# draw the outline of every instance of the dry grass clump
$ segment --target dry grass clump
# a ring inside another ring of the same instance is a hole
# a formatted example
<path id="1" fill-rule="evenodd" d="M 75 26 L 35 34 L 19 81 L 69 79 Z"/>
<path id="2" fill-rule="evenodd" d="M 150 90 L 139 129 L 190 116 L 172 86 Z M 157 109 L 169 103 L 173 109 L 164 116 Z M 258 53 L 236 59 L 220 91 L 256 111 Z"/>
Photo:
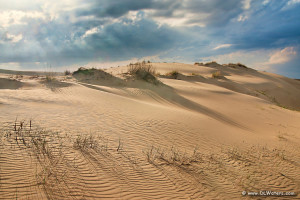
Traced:
<path id="1" fill-rule="evenodd" d="M 151 83 L 155 84 L 159 84 L 159 82 L 156 77 L 156 72 L 155 68 L 151 65 L 148 65 L 144 62 L 140 63 L 130 64 L 128 68 L 128 74 L 135 78 L 139 80 L 142 80 Z"/>
<path id="2" fill-rule="evenodd" d="M 79 135 L 81 136 L 77 136 L 77 137 L 73 143 L 73 148 L 82 152 L 88 152 L 89 150 L 93 150 L 97 152 L 109 151 L 108 150 L 108 143 L 107 139 L 105 142 L 103 138 L 101 140 L 92 135 L 86 136 L 88 135 Z"/>
<path id="3" fill-rule="evenodd" d="M 39 166 L 39 170 L 36 168 L 36 180 L 38 185 L 42 185 L 46 193 L 47 193 L 53 189 L 52 186 L 53 183 L 58 181 L 63 183 L 65 174 L 59 169 L 64 161 L 64 156 L 62 150 L 62 142 L 57 137 L 56 133 L 50 131 L 46 131 L 38 127 L 33 127 L 31 119 L 29 122 L 21 121 L 17 122 L 17 118 L 13 126 L 13 130 L 8 130 L 5 136 L 9 142 L 12 138 L 15 142 L 15 143 L 20 150 L 26 150 L 33 154 Z"/>
<path id="4" fill-rule="evenodd" d="M 66 70 L 63 72 L 65 73 L 63 74 L 67 76 L 72 74 L 70 70 Z"/>
<path id="5" fill-rule="evenodd" d="M 91 136 L 78 136 L 74 142 L 73 147 L 76 149 L 84 150 L 87 149 L 94 149 L 98 148 L 99 145 L 97 140 L 93 137 L 95 136 L 89 135 Z"/>
<path id="6" fill-rule="evenodd" d="M 222 65 L 219 64 L 215 61 L 210 61 L 212 62 L 208 62 L 204 64 L 204 66 L 213 67 L 217 67 Z"/>
<path id="7" fill-rule="evenodd" d="M 219 71 L 217 71 L 213 73 L 212 74 L 212 78 L 214 78 L 219 79 L 224 78 L 224 77 L 221 72 L 222 71 L 217 70 Z"/>
<path id="8" fill-rule="evenodd" d="M 56 77 L 55 79 L 56 73 L 54 72 L 46 72 L 45 75 L 45 80 L 44 78 L 45 82 L 49 83 L 57 81 Z"/>
<path id="9" fill-rule="evenodd" d="M 12 153 L 5 154 L 6 158 L 1 154 L 2 158 L 2 162 L 6 160 L 14 159 L 15 154 L 19 160 L 20 155 L 25 155 L 24 162 L 25 165 L 30 155 L 30 166 L 34 167 L 32 171 L 33 178 L 35 179 L 32 185 L 36 185 L 45 192 L 47 199 L 68 199 L 74 191 L 72 189 L 77 182 L 81 177 L 77 174 L 79 170 L 79 166 L 83 158 L 87 162 L 94 164 L 99 164 L 100 163 L 104 165 L 109 162 L 117 163 L 121 162 L 120 157 L 130 163 L 134 164 L 138 163 L 131 155 L 126 153 L 123 149 L 123 143 L 120 138 L 117 150 L 108 149 L 108 140 L 100 136 L 90 135 L 82 135 L 74 138 L 70 137 L 66 134 L 48 131 L 33 125 L 32 121 L 20 121 L 16 119 L 15 122 L 9 122 L 5 127 L 0 129 L 0 147 L 7 146 L 6 150 L 12 150 Z M 108 173 L 115 173 L 115 170 L 107 170 Z M 73 146 L 69 142 L 70 138 L 73 142 Z M 80 161 L 77 163 L 77 157 L 80 157 Z M 78 155 L 77 151 L 82 154 Z M 116 157 L 113 156 L 118 152 Z M 57 191 L 63 191 L 58 193 Z"/>
<path id="10" fill-rule="evenodd" d="M 243 64 L 239 63 L 229 63 L 222 66 L 225 66 L 233 68 L 241 68 L 248 69 L 248 67 Z"/>
<path id="11" fill-rule="evenodd" d="M 50 75 L 46 75 L 45 80 L 46 82 L 50 82 L 57 81 L 57 80 L 54 76 Z"/>
<path id="12" fill-rule="evenodd" d="M 174 70 L 166 74 L 167 77 L 174 79 L 178 79 L 178 78 L 180 74 L 178 71 Z"/>
<path id="13" fill-rule="evenodd" d="M 71 83 L 65 82 L 64 81 L 64 80 L 59 79 L 52 75 L 46 75 L 46 77 L 42 79 L 41 80 L 40 82 L 45 85 L 48 89 L 50 89 L 54 92 L 61 90 L 59 89 L 61 88 L 68 87 L 72 85 Z"/>
<path id="14" fill-rule="evenodd" d="M 195 148 L 192 154 L 183 153 L 173 146 L 168 150 L 164 149 L 156 148 L 153 146 L 144 152 L 146 156 L 148 162 L 155 165 L 164 164 L 178 166 L 183 166 L 190 165 L 195 162 L 199 162 L 202 161 L 202 155 L 199 153 L 197 148 Z"/>
<path id="15" fill-rule="evenodd" d="M 23 75 L 19 74 L 15 75 L 16 76 L 12 75 L 11 74 L 10 79 L 15 80 L 19 80 L 19 81 L 23 79 Z"/>

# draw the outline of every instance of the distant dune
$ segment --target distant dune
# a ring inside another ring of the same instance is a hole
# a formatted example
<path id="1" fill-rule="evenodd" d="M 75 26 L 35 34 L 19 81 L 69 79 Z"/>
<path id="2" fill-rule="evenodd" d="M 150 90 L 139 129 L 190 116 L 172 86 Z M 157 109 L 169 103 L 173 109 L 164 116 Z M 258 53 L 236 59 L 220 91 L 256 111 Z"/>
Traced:
<path id="1" fill-rule="evenodd" d="M 294 196 L 278 196 L 266 197 L 272 199 L 288 199 L 299 198 L 300 186 L 300 82 L 280 75 L 257 71 L 240 64 L 221 65 L 213 62 L 192 65 L 179 63 L 149 63 L 139 64 L 140 68 L 124 66 L 102 70 L 82 68 L 72 75 L 54 74 L 0 70 L 0 199 L 198 199 L 250 199 L 250 196 L 243 196 L 242 192 L 259 192 L 263 190 L 286 192 Z"/>
<path id="2" fill-rule="evenodd" d="M 0 69 L 0 75 L 1 73 L 4 74 L 21 75 L 33 76 L 36 75 L 45 75 L 49 74 L 49 72 L 35 71 L 18 71 L 12 70 Z M 64 73 L 56 72 L 50 72 L 55 74 L 57 75 L 61 75 Z"/>

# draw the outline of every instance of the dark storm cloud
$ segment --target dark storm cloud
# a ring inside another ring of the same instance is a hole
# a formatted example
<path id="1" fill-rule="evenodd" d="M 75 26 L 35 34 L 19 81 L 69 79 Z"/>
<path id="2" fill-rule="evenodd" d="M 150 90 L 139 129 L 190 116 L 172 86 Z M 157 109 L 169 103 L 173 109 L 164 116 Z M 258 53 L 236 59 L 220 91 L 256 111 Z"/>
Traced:
<path id="1" fill-rule="evenodd" d="M 31 31 L 27 31 L 27 25 L 19 26 L 16 28 L 23 29 L 23 36 L 28 42 L 22 41 L 12 45 L 7 43 L 0 44 L 0 48 L 8 50 L 0 55 L 1 62 L 29 62 L 33 60 L 36 62 L 53 62 L 53 60 L 59 65 L 63 65 L 81 61 L 85 62 L 98 60 L 104 57 L 114 61 L 136 57 L 150 56 L 169 49 L 180 43 L 175 41 L 181 41 L 186 39 L 181 33 L 165 25 L 160 26 L 152 20 L 145 19 L 141 13 L 140 19 L 135 21 L 128 19 L 123 19 L 118 22 L 105 25 L 102 25 L 106 23 L 92 20 L 84 22 L 68 23 L 59 23 L 56 21 L 46 22 L 43 20 L 36 20 L 28 21 L 28 25 L 31 27 Z M 96 28 L 97 31 L 86 35 L 87 31 Z"/>
<path id="2" fill-rule="evenodd" d="M 129 57 L 139 57 L 150 54 L 154 54 L 158 52 L 167 50 L 176 44 L 176 39 L 180 38 L 183 39 L 183 36 L 177 33 L 173 30 L 166 26 L 159 27 L 155 22 L 150 20 L 143 19 L 133 24 L 124 25 L 122 22 L 106 26 L 104 29 L 99 32 L 87 37 L 85 40 L 89 46 L 93 47 L 94 50 L 103 54 L 106 54 L 106 56 L 113 56 L 118 58 L 125 59 Z"/>
<path id="3" fill-rule="evenodd" d="M 150 15 L 151 17 L 176 18 L 184 18 L 188 14 L 192 14 L 195 16 L 186 22 L 187 24 L 191 23 L 197 23 L 201 22 L 210 25 L 224 25 L 231 19 L 243 11 L 243 5 L 242 1 L 238 0 L 229 0 L 225 1 L 221 0 L 191 0 L 187 1 L 175 0 L 165 0 L 161 1 L 155 0 L 117 0 L 113 1 L 109 0 L 101 0 L 90 4 L 90 9 L 81 9 L 76 12 L 78 16 L 87 16 L 106 17 L 110 17 L 117 18 L 126 15 L 130 11 L 144 10 L 145 11 L 149 10 L 153 11 Z M 203 16 L 204 13 L 207 16 Z"/>
<path id="4" fill-rule="evenodd" d="M 55 62 L 55 65 L 68 65 L 76 63 L 86 63 L 92 61 L 100 61 L 104 58 L 109 61 L 126 60 L 133 58 L 141 58 L 145 56 L 159 55 L 162 59 L 173 58 L 182 61 L 194 61 L 199 58 L 227 54 L 237 51 L 245 51 L 262 50 L 266 52 L 273 49 L 283 49 L 290 46 L 299 47 L 300 35 L 300 2 L 287 0 L 272 0 L 268 1 L 254 0 L 183 0 L 115 0 L 83 1 L 65 10 L 54 3 L 48 2 L 46 6 L 35 4 L 30 8 L 30 0 L 26 0 L 28 5 L 18 4 L 13 0 L 14 4 L 2 6 L 0 1 L 1 10 L 20 10 L 24 12 L 41 12 L 44 17 L 36 17 L 32 14 L 15 13 L 24 16 L 16 20 L 12 14 L 6 16 L 11 16 L 10 21 L 5 21 L 5 16 L 0 19 L 0 62 Z M 65 5 L 71 5 L 70 1 Z M 224 48 L 215 48 L 220 46 Z"/>
<path id="5" fill-rule="evenodd" d="M 136 11 L 146 9 L 166 9 L 170 7 L 175 4 L 179 4 L 177 0 L 165 0 L 161 1 L 155 0 L 118 0 L 110 1 L 112 0 L 101 0 L 96 2 L 92 1 L 91 0 L 90 9 L 85 9 L 79 10 L 78 9 L 77 14 L 81 16 L 93 15 L 99 17 L 110 17 L 117 18 L 122 16 L 126 14 L 130 11 Z"/>

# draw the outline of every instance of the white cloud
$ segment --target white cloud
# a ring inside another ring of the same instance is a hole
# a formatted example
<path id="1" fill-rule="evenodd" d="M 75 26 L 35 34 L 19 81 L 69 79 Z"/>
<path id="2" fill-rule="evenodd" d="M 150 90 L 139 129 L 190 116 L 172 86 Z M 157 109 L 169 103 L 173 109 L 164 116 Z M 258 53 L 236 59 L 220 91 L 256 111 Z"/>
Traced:
<path id="1" fill-rule="evenodd" d="M 4 33 L 2 36 L 2 38 L 0 38 L 0 42 L 1 44 L 10 43 L 16 43 L 22 40 L 23 39 L 23 35 L 21 34 L 15 35 L 7 33 Z"/>
<path id="2" fill-rule="evenodd" d="M 296 4 L 300 3 L 300 0 L 289 0 L 286 4 L 282 9 L 283 10 L 287 10 L 293 8 Z"/>
<path id="3" fill-rule="evenodd" d="M 271 1 L 269 0 L 264 0 L 262 4 L 265 5 L 269 3 Z"/>
<path id="4" fill-rule="evenodd" d="M 285 47 L 287 48 L 276 50 L 266 50 L 244 51 L 237 51 L 232 53 L 220 55 L 213 56 L 202 58 L 201 62 L 206 62 L 211 61 L 213 60 L 223 64 L 232 62 L 233 63 L 241 62 L 242 63 L 247 65 L 248 66 L 258 70 L 266 70 L 271 71 L 276 73 L 278 69 L 274 68 L 273 64 L 274 65 L 287 63 L 296 58 L 297 54 L 297 52 L 294 47 Z"/>
<path id="5" fill-rule="evenodd" d="M 269 66 L 265 64 L 268 60 L 267 61 L 268 56 L 271 52 L 267 50 L 256 50 L 254 51 L 238 51 L 227 54 L 213 56 L 205 57 L 200 60 L 200 62 L 204 62 L 215 61 L 221 64 L 233 63 L 237 63 L 239 62 L 244 64 L 248 66 L 249 67 L 259 70 L 269 70 Z"/>
<path id="6" fill-rule="evenodd" d="M 99 28 L 97 27 L 95 27 L 91 29 L 86 31 L 84 35 L 81 37 L 84 38 L 88 37 L 88 36 L 99 32 Z"/>
<path id="7" fill-rule="evenodd" d="M 163 16 L 156 16 L 155 14 L 156 10 L 152 10 L 150 9 L 144 11 L 146 14 L 147 15 L 154 19 L 157 23 L 161 25 L 166 24 L 173 27 L 176 26 L 197 26 L 204 27 L 207 25 L 202 21 L 206 18 L 209 17 L 209 14 L 200 12 L 198 13 L 189 13 L 185 10 L 179 10 L 174 12 L 172 16 L 167 17 Z M 199 19 L 195 21 L 194 19 Z"/>
<path id="8" fill-rule="evenodd" d="M 295 4 L 300 3 L 300 0 L 291 0 L 289 1 L 288 1 L 287 5 L 291 5 Z"/>
<path id="9" fill-rule="evenodd" d="M 251 0 L 244 0 L 243 3 L 244 4 L 243 9 L 246 10 L 250 9 L 251 5 Z"/>
<path id="10" fill-rule="evenodd" d="M 219 45 L 212 49 L 215 50 L 221 49 L 224 48 L 228 48 L 232 46 L 232 44 L 223 44 Z"/>
<path id="11" fill-rule="evenodd" d="M 44 13 L 36 11 L 26 11 L 14 10 L 10 10 L 8 11 L 0 11 L 0 22 L 1 26 L 5 28 L 11 26 L 11 25 L 15 25 L 26 24 L 25 20 L 22 19 L 27 18 L 35 18 L 45 19 L 46 17 Z"/>
<path id="12" fill-rule="evenodd" d="M 6 38 L 10 41 L 14 43 L 16 43 L 22 40 L 23 39 L 23 35 L 21 34 L 18 35 L 6 34 Z"/>
<path id="13" fill-rule="evenodd" d="M 269 65 L 276 64 L 281 64 L 286 63 L 293 59 L 297 54 L 297 52 L 294 47 L 287 47 L 281 50 L 278 50 L 271 54 L 271 55 L 268 62 L 265 64 L 271 64 Z"/>
<path id="14" fill-rule="evenodd" d="M 242 22 L 248 19 L 248 16 L 246 15 L 241 15 L 243 14 L 239 15 L 238 19 L 237 20 L 237 21 Z"/>

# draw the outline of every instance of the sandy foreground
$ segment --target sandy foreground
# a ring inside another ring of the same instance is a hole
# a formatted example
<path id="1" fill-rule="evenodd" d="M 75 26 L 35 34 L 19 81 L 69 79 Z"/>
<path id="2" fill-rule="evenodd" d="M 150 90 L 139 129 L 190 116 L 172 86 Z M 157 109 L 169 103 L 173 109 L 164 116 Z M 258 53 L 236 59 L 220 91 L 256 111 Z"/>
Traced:
<path id="1" fill-rule="evenodd" d="M 48 83 L 43 76 L 9 74 L 6 70 L 0 72 L 0 199 L 154 199 L 300 199 L 300 81 L 269 73 L 256 71 L 248 68 L 223 66 L 215 64 L 203 66 L 175 63 L 151 63 L 161 75 L 159 79 L 163 85 L 154 85 L 138 81 L 128 84 L 118 84 L 122 79 L 120 75 L 126 72 L 127 67 L 110 68 L 104 71 L 117 77 L 117 81 L 87 80 L 79 81 L 70 76 L 58 76 L 56 81 Z M 297 193 L 293 196 L 250 196 L 249 192 L 261 193 L 261 191 L 286 192 Z M 176 69 L 180 73 L 177 79 L 168 78 L 162 75 Z M 222 77 L 212 79 L 212 73 L 220 70 Z M 246 190 L 246 195 L 241 194 Z"/>

